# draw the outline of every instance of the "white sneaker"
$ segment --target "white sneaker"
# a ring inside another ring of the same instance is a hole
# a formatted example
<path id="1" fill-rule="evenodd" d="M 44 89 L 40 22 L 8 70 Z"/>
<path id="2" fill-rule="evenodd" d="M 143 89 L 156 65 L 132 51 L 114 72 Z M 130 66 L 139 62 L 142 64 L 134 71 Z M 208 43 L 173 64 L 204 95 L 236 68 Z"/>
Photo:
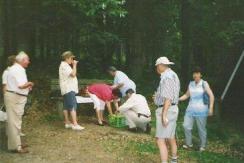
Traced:
<path id="1" fill-rule="evenodd" d="M 177 156 L 173 156 L 175 157 L 171 157 L 171 162 L 169 163 L 177 163 L 178 161 L 177 162 L 178 158 Z"/>
<path id="2" fill-rule="evenodd" d="M 80 131 L 84 129 L 85 129 L 85 128 L 79 125 L 73 125 L 72 128 L 74 130 Z"/>
<path id="3" fill-rule="evenodd" d="M 184 144 L 183 147 L 185 149 L 189 149 L 193 147 L 193 143 L 192 145 L 188 145 Z"/>
<path id="4" fill-rule="evenodd" d="M 65 128 L 67 129 L 72 128 L 73 124 L 71 123 L 67 124 L 65 124 Z"/>
<path id="5" fill-rule="evenodd" d="M 202 152 L 206 150 L 206 148 L 204 147 L 200 147 L 199 151 Z"/>
<path id="6" fill-rule="evenodd" d="M 25 134 L 21 132 L 20 135 L 22 137 L 27 136 Z"/>

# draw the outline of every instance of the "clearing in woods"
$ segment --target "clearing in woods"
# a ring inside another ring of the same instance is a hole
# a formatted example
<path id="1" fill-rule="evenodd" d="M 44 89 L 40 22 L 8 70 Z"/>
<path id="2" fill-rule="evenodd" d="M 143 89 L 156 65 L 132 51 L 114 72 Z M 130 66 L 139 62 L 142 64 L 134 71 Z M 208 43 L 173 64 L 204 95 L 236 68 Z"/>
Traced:
<path id="1" fill-rule="evenodd" d="M 79 163 L 137 163 L 155 163 L 160 162 L 158 149 L 157 148 L 154 137 L 155 131 L 155 126 L 153 127 L 151 135 L 140 133 L 136 134 L 128 132 L 123 129 L 118 129 L 107 126 L 100 127 L 94 124 L 95 120 L 95 116 L 80 116 L 79 121 L 86 129 L 80 132 L 73 131 L 69 129 L 64 129 L 63 123 L 58 117 L 56 113 L 49 110 L 51 105 L 49 103 L 45 103 L 48 107 L 38 107 L 37 102 L 34 102 L 31 109 L 27 111 L 27 115 L 24 116 L 23 125 L 23 132 L 27 134 L 23 139 L 29 146 L 30 153 L 22 155 L 9 153 L 5 150 L 0 150 L 0 162 L 3 163 Z M 178 141 L 180 145 L 179 152 L 179 162 L 212 162 L 216 163 L 221 162 L 227 162 L 234 163 L 243 162 L 236 158 L 243 158 L 243 156 L 238 149 L 233 150 L 231 146 L 215 136 L 211 136 L 208 147 L 208 151 L 201 153 L 195 149 L 191 151 L 186 151 L 181 148 L 183 141 L 183 133 L 181 125 L 182 123 L 180 119 L 177 131 L 179 135 Z"/>

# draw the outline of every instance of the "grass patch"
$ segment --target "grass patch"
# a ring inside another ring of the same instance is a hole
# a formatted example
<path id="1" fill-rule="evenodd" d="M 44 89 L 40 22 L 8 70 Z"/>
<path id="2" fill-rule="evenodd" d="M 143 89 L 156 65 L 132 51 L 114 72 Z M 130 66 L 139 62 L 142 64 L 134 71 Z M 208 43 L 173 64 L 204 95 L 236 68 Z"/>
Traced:
<path id="1" fill-rule="evenodd" d="M 44 116 L 42 120 L 45 122 L 51 122 L 58 121 L 62 121 L 63 120 L 59 115 L 55 114 L 48 114 Z"/>
<path id="2" fill-rule="evenodd" d="M 132 152 L 135 153 L 140 156 L 151 154 L 155 154 L 159 153 L 158 150 L 157 146 L 155 145 L 156 144 L 150 141 L 142 142 L 133 141 L 129 141 L 127 145 L 126 150 L 128 150 L 128 152 Z"/>
<path id="3" fill-rule="evenodd" d="M 188 151 L 181 149 L 180 151 L 179 149 L 180 159 L 180 160 L 185 161 L 193 162 L 204 163 L 239 163 L 244 162 L 236 158 L 233 158 L 224 154 L 211 152 L 205 151 L 206 152 L 192 151 Z"/>
<path id="4" fill-rule="evenodd" d="M 244 162 L 242 161 L 237 158 L 232 157 L 223 153 L 217 153 L 208 151 L 202 152 L 192 150 L 190 151 L 180 148 L 178 151 L 180 158 L 179 156 L 179 161 L 189 162 L 208 163 L 240 163 Z M 159 151 L 156 145 L 153 141 L 140 142 L 136 141 L 129 141 L 126 147 L 126 151 L 130 153 L 132 153 L 140 157 L 145 156 L 151 155 L 155 155 L 155 154 L 159 156 Z"/>
<path id="5" fill-rule="evenodd" d="M 154 154 L 158 152 L 158 150 L 154 143 L 148 142 L 142 142 L 144 143 L 139 142 L 135 142 L 131 141 L 129 144 L 134 148 L 135 148 L 136 152 L 137 150 L 138 152 L 143 154 L 144 153 L 152 153 Z"/>

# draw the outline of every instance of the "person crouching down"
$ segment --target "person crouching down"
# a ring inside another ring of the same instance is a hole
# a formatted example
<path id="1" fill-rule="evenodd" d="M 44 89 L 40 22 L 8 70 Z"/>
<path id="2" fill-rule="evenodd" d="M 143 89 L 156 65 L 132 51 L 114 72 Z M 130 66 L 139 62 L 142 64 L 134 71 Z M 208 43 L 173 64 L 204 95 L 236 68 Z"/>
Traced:
<path id="1" fill-rule="evenodd" d="M 107 106 L 109 114 L 112 115 L 113 113 L 111 105 L 111 102 L 119 98 L 120 95 L 118 91 L 113 90 L 111 86 L 106 84 L 92 84 L 81 89 L 81 95 L 85 95 L 89 96 L 92 100 L 94 104 L 94 108 L 96 111 L 97 118 L 98 122 L 97 125 L 102 126 L 103 126 L 106 122 L 103 115 L 104 115 L 105 105 Z"/>
<path id="2" fill-rule="evenodd" d="M 76 76 L 77 72 L 77 65 L 78 61 L 74 60 L 74 56 L 71 51 L 67 51 L 62 54 L 62 58 L 63 60 L 60 65 L 59 70 L 59 81 L 62 97 L 63 95 L 64 101 L 64 112 L 63 110 L 65 121 L 65 128 L 71 128 L 74 130 L 82 130 L 85 128 L 77 124 L 77 117 L 76 113 L 77 103 L 75 95 L 79 92 L 78 87 L 78 81 Z M 72 123 L 70 123 L 68 115 L 70 112 L 72 119 Z"/>
<path id="3" fill-rule="evenodd" d="M 127 100 L 124 104 L 120 106 L 118 111 L 124 115 L 129 126 L 129 130 L 134 132 L 137 131 L 138 128 L 144 131 L 145 132 L 150 133 L 151 129 L 150 124 L 151 118 L 151 114 L 147 101 L 145 97 L 139 94 L 136 94 L 133 89 L 128 89 L 126 92 Z"/>

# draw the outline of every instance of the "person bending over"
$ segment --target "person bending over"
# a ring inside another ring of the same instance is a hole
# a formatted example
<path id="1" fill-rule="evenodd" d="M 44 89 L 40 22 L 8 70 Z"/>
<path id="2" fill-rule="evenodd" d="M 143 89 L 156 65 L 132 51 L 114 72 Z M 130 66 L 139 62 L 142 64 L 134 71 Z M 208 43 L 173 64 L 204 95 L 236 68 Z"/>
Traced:
<path id="1" fill-rule="evenodd" d="M 114 90 L 113 90 L 111 86 L 106 84 L 101 84 L 97 83 L 99 84 L 93 84 L 85 87 L 81 89 L 81 95 L 88 95 L 92 100 L 94 104 L 94 108 L 96 111 L 97 118 L 98 122 L 97 124 L 101 126 L 103 126 L 105 122 L 103 114 L 104 116 L 105 105 L 107 106 L 109 114 L 112 115 L 113 113 L 111 105 L 111 102 L 118 99 L 119 97 L 120 96 L 118 91 Z"/>
<path id="2" fill-rule="evenodd" d="M 136 93 L 136 84 L 123 72 L 116 69 L 116 68 L 112 66 L 110 67 L 109 67 L 107 71 L 108 71 L 109 74 L 113 77 L 114 77 L 114 82 L 112 88 L 115 89 L 119 89 L 122 94 L 122 97 L 125 97 L 126 95 L 126 91 L 129 89 L 131 89 L 135 91 Z"/>

